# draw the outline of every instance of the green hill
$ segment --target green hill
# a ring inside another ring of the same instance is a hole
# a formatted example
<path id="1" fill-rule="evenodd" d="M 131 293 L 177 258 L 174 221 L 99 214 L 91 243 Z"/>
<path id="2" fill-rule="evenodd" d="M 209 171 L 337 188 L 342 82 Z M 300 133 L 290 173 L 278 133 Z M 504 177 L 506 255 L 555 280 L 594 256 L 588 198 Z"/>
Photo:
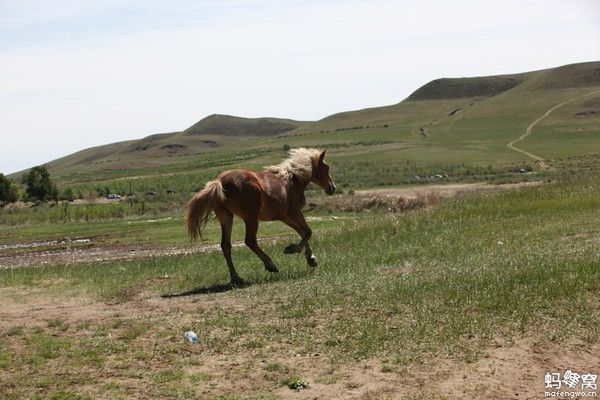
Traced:
<path id="1" fill-rule="evenodd" d="M 106 185 L 121 191 L 125 190 L 127 181 L 134 179 L 139 190 L 177 189 L 182 192 L 193 190 L 225 169 L 237 167 L 259 168 L 279 161 L 284 155 L 282 149 L 286 146 L 329 147 L 336 180 L 349 187 L 410 183 L 413 176 L 447 175 L 448 180 L 478 180 L 501 176 L 512 179 L 509 172 L 524 166 L 536 169 L 536 160 L 506 145 L 521 137 L 532 123 L 551 110 L 549 114 L 537 122 L 530 134 L 514 144 L 522 150 L 548 161 L 549 166 L 580 155 L 594 156 L 600 149 L 600 62 L 589 62 L 538 71 L 487 77 L 437 79 L 421 87 L 404 100 L 396 104 L 334 114 L 314 122 L 300 122 L 286 119 L 266 118 L 253 119 L 211 114 L 184 131 L 149 136 L 143 139 L 90 148 L 49 163 L 51 171 L 62 187 L 92 188 Z"/>
<path id="2" fill-rule="evenodd" d="M 491 97 L 511 89 L 515 87 L 524 81 L 524 77 L 520 75 L 510 75 L 508 76 L 499 76 L 476 78 L 459 78 L 449 79 L 447 78 L 435 80 L 423 86 L 409 96 L 408 100 L 427 100 L 450 99 L 477 97 Z"/>
<path id="3" fill-rule="evenodd" d="M 277 135 L 296 129 L 306 123 L 289 119 L 269 118 L 246 118 L 214 114 L 207 117 L 194 124 L 189 128 L 181 132 L 154 134 L 138 140 L 133 140 L 92 147 L 50 162 L 47 165 L 58 174 L 66 173 L 75 176 L 80 176 L 97 171 L 117 171 L 121 170 L 127 173 L 152 166 L 170 164 L 173 158 L 177 156 L 192 156 L 216 149 L 223 148 L 229 148 L 246 139 L 258 137 L 265 137 Z M 22 172 L 11 175 L 15 177 L 21 176 Z"/>
<path id="4" fill-rule="evenodd" d="M 213 114 L 199 121 L 184 131 L 184 135 L 214 135 L 237 136 L 273 136 L 296 129 L 304 123 L 288 119 L 268 118 L 245 118 L 225 115 Z"/>

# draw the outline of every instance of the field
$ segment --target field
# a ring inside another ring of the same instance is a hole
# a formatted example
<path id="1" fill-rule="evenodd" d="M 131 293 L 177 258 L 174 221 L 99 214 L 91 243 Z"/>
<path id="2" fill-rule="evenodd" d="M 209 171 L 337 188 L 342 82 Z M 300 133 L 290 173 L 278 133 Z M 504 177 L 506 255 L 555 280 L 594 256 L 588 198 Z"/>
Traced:
<path id="1" fill-rule="evenodd" d="M 246 247 L 233 248 L 238 271 L 251 285 L 234 290 L 225 285 L 228 277 L 220 251 L 208 249 L 196 253 L 104 262 L 68 262 L 55 265 L 34 265 L 0 271 L 3 306 L 0 312 L 0 397 L 8 399 L 168 398 L 271 399 L 286 398 L 508 398 L 542 398 L 545 372 L 569 369 L 597 372 L 600 311 L 597 304 L 600 185 L 596 177 L 444 199 L 428 196 L 407 212 L 389 212 L 382 206 L 354 212 L 318 207 L 308 213 L 315 235 L 312 245 L 321 264 L 312 271 L 299 256 L 281 254 L 283 248 L 294 236 L 280 224 L 264 224 L 262 245 L 281 267 L 280 274 L 268 274 Z M 184 241 L 180 217 L 144 222 L 150 229 L 121 228 L 143 222 L 136 217 L 113 223 L 112 232 L 123 232 L 123 242 L 172 243 Z M 110 237 L 111 225 L 99 220 L 92 229 Z M 45 236 L 38 225 L 21 234 L 28 239 Z M 182 337 L 189 328 L 197 332 L 200 340 L 192 345 Z M 214 221 L 208 226 L 207 243 L 215 242 L 217 231 Z M 55 227 L 55 234 L 73 229 L 68 224 Z"/>

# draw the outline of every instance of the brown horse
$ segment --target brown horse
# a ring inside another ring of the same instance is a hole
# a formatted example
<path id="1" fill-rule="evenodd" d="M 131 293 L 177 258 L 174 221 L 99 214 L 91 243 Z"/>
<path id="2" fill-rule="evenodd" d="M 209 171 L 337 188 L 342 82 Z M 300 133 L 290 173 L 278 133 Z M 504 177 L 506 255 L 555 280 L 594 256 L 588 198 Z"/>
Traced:
<path id="1" fill-rule="evenodd" d="M 298 148 L 290 150 L 290 157 L 276 166 L 270 166 L 261 171 L 241 170 L 232 170 L 223 172 L 214 180 L 207 183 L 204 189 L 193 196 L 186 208 L 186 220 L 189 233 L 192 239 L 196 239 L 201 233 L 208 219 L 211 210 L 215 213 L 222 229 L 221 247 L 229 269 L 231 284 L 236 285 L 244 283 L 235 270 L 231 256 L 231 234 L 234 214 L 245 220 L 245 243 L 262 261 L 267 271 L 278 272 L 277 268 L 271 259 L 258 245 L 256 237 L 259 221 L 280 220 L 294 229 L 301 236 L 301 242 L 286 246 L 284 253 L 299 253 L 303 250 L 309 266 L 315 267 L 317 262 L 308 242 L 312 233 L 305 220 L 302 210 L 305 203 L 304 191 L 309 183 L 313 182 L 323 189 L 328 195 L 332 195 L 336 188 L 329 173 L 329 166 L 324 160 L 326 150 Z"/>

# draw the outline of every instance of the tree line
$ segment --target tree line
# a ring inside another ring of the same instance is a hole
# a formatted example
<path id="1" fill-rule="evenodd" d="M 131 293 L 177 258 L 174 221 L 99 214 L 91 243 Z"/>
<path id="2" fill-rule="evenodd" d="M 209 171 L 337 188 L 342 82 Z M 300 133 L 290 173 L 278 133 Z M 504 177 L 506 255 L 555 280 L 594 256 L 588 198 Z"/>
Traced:
<path id="1" fill-rule="evenodd" d="M 25 191 L 22 197 L 23 201 L 39 201 L 41 202 L 53 200 L 58 200 L 58 190 L 51 178 L 48 170 L 46 166 L 36 166 L 23 175 L 21 182 L 25 187 Z M 19 189 L 18 184 L 0 172 L 0 205 L 17 201 L 19 197 Z"/>

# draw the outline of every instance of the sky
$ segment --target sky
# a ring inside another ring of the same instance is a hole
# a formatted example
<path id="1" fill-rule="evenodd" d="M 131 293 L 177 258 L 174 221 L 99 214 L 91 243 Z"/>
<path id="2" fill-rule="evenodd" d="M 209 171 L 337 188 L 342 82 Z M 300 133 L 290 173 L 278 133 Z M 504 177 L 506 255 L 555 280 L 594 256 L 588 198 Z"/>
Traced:
<path id="1" fill-rule="evenodd" d="M 397 103 L 423 84 L 440 77 L 480 76 L 530 71 L 579 62 L 600 60 L 600 0 L 514 0 L 492 1 L 470 0 L 371 1 L 345 0 L 0 0 L 0 173 L 7 174 L 35 166 L 92 146 L 144 137 L 155 133 L 181 131 L 204 117 L 214 113 L 253 117 L 271 116 L 313 121 L 337 112 Z"/>

